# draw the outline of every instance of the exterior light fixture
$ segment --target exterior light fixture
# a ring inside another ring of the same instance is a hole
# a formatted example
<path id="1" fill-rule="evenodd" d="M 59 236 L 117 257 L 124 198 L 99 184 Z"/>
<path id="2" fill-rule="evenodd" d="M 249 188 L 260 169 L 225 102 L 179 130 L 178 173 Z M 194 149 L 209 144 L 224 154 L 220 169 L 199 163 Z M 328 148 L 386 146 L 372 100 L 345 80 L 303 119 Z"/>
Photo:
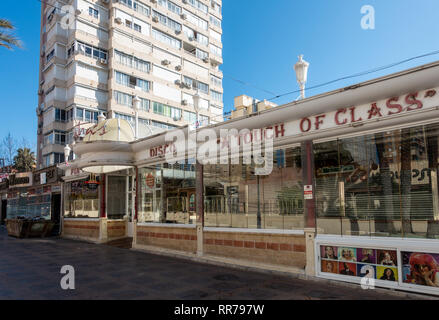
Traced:
<path id="1" fill-rule="evenodd" d="M 307 81 L 308 70 L 309 68 L 309 63 L 304 60 L 303 59 L 303 55 L 299 55 L 299 61 L 295 64 L 294 68 L 296 75 L 297 81 L 299 84 L 301 92 L 299 99 L 305 99 L 305 85 Z"/>

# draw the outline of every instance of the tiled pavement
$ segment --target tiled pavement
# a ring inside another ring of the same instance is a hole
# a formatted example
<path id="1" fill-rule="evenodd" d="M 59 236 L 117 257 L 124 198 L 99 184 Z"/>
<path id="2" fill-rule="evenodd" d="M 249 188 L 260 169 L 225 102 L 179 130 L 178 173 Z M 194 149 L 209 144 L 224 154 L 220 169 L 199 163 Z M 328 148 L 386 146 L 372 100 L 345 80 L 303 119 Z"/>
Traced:
<path id="1" fill-rule="evenodd" d="M 0 299 L 110 299 L 205 300 L 246 300 L 293 299 L 307 300 L 318 299 L 409 299 L 389 291 L 362 290 L 358 287 L 350 287 L 315 281 L 308 281 L 220 267 L 128 250 L 61 239 L 17 239 L 8 237 L 4 228 L 0 226 Z M 62 290 L 60 286 L 61 277 L 60 270 L 63 265 L 71 265 L 75 268 L 76 290 Z"/>

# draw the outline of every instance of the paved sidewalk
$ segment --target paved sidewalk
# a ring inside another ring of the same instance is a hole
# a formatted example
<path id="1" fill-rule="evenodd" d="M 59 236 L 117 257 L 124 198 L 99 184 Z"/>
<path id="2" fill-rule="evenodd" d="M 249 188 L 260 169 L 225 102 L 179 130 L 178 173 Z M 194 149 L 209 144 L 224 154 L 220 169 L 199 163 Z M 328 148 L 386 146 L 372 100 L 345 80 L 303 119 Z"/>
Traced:
<path id="1" fill-rule="evenodd" d="M 381 290 L 363 290 L 359 287 L 340 286 L 317 281 L 309 281 L 226 268 L 140 252 L 62 239 L 17 239 L 8 237 L 4 228 L 0 227 L 0 299 L 132 299 L 221 300 L 240 299 L 245 300 L 294 299 L 306 300 L 321 299 L 416 299 L 420 296 L 409 296 Z M 75 268 L 76 290 L 61 290 L 60 283 L 62 276 L 59 271 L 63 265 L 71 265 Z"/>

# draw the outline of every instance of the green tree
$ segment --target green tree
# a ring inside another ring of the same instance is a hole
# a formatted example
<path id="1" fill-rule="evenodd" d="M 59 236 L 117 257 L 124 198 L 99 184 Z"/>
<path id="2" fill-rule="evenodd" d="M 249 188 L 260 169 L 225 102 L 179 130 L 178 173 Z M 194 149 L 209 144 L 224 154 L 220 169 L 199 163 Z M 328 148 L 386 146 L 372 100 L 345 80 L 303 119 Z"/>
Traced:
<path id="1" fill-rule="evenodd" d="M 5 19 L 0 19 L 0 46 L 4 47 L 10 50 L 12 50 L 14 46 L 20 48 L 22 47 L 22 42 L 11 32 L 16 29 L 15 28 L 10 21 L 9 21 Z"/>
<path id="2" fill-rule="evenodd" d="M 25 172 L 32 171 L 36 164 L 35 163 L 35 154 L 28 148 L 21 148 L 17 150 L 17 154 L 14 158 L 14 168 L 20 172 Z"/>

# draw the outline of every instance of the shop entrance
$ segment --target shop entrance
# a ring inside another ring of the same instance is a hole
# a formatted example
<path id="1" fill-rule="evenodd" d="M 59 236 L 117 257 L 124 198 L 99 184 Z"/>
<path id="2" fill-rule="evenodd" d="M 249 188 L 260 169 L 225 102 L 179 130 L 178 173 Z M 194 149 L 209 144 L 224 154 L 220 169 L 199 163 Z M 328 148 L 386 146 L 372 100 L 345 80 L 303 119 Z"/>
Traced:
<path id="1" fill-rule="evenodd" d="M 1 214 L 0 225 L 4 225 L 5 223 L 6 218 L 7 214 L 7 200 L 2 200 L 1 205 Z"/>
<path id="2" fill-rule="evenodd" d="M 59 194 L 53 194 L 52 197 L 51 205 L 52 209 L 52 221 L 54 224 L 54 226 L 52 230 L 52 235 L 59 235 L 61 231 L 60 217 L 61 209 L 61 195 Z"/>

